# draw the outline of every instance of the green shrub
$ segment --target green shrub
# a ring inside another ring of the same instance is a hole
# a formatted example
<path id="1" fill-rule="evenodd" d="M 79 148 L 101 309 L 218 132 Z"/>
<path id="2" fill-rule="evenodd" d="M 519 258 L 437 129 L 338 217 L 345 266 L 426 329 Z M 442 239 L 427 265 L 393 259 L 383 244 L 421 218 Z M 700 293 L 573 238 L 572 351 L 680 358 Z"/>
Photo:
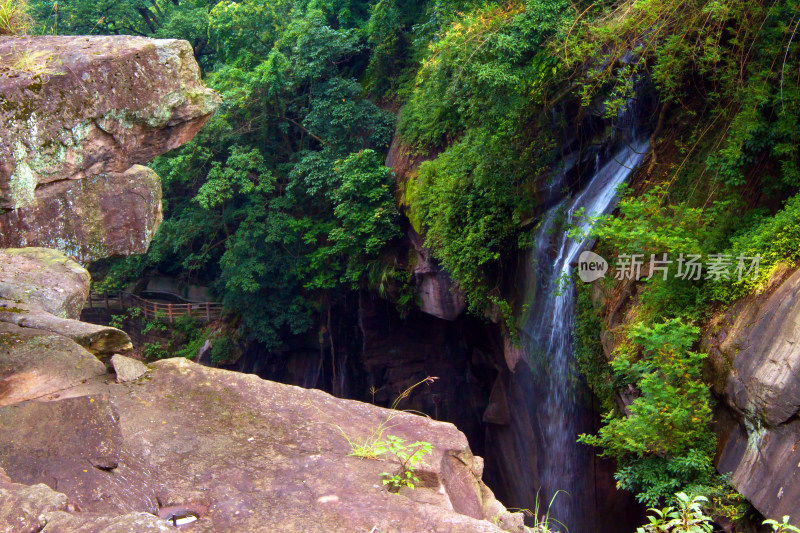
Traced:
<path id="1" fill-rule="evenodd" d="M 781 522 L 771 519 L 765 520 L 762 525 L 769 525 L 775 533 L 800 533 L 800 529 L 790 524 L 789 523 L 790 516 L 783 516 Z"/>
<path id="2" fill-rule="evenodd" d="M 628 336 L 632 346 L 627 354 L 618 349 L 612 367 L 616 380 L 633 384 L 640 391 L 629 407 L 629 416 L 611 412 L 605 417 L 604 425 L 595 436 L 581 435 L 581 442 L 602 448 L 602 454 L 617 459 L 619 466 L 616 476 L 620 487 L 636 492 L 638 500 L 652 505 L 691 484 L 711 484 L 714 472 L 712 462 L 716 440 L 710 428 L 711 417 L 710 394 L 702 379 L 702 362 L 705 356 L 689 350 L 698 336 L 698 328 L 684 323 L 678 318 L 650 326 L 639 324 L 631 327 Z"/>
<path id="3" fill-rule="evenodd" d="M 172 356 L 168 349 L 163 346 L 159 343 L 145 343 L 142 348 L 142 352 L 146 360 L 149 361 L 157 360 L 167 358 Z"/>
<path id="4" fill-rule="evenodd" d="M 730 248 L 725 253 L 735 258 L 760 256 L 759 273 L 754 277 L 749 275 L 743 276 L 741 280 L 721 280 L 712 284 L 711 289 L 712 298 L 718 302 L 730 303 L 752 291 L 756 290 L 768 281 L 775 269 L 781 264 L 792 266 L 800 259 L 800 200 L 800 194 L 788 200 L 782 210 L 771 217 L 766 215 L 753 226 L 732 239 Z M 750 261 L 746 260 L 745 265 L 749 266 Z"/>
<path id="5" fill-rule="evenodd" d="M 637 533 L 711 533 L 713 529 L 712 519 L 703 512 L 703 505 L 708 503 L 708 499 L 701 495 L 690 496 L 683 492 L 678 492 L 674 498 L 675 505 L 662 509 L 648 509 L 652 514 L 647 517 L 650 523 L 637 529 Z"/>

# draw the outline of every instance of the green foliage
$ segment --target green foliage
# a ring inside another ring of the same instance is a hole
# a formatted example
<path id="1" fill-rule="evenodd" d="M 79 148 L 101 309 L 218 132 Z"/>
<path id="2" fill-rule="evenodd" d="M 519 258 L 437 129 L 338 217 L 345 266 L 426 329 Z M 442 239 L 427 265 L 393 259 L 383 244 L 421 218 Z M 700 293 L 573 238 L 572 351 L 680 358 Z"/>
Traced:
<path id="1" fill-rule="evenodd" d="M 458 16 L 449 24 L 443 25 L 441 33 L 426 52 L 398 126 L 398 134 L 412 149 L 423 152 L 442 147 L 447 147 L 436 159 L 424 163 L 406 191 L 409 215 L 417 230 L 425 235 L 425 244 L 464 291 L 471 311 L 480 314 L 493 305 L 504 306 L 494 286 L 501 277 L 503 255 L 516 250 L 521 234 L 521 221 L 532 209 L 532 178 L 551 161 L 553 143 L 548 128 L 536 128 L 540 105 L 557 64 L 540 46 L 566 19 L 567 3 L 537 1 L 520 4 L 488 4 Z"/>
<path id="2" fill-rule="evenodd" d="M 412 284 L 413 272 L 408 268 L 403 268 L 396 257 L 387 254 L 380 260 L 371 261 L 368 265 L 366 274 L 367 286 L 376 292 L 382 298 L 394 302 L 398 311 L 402 317 L 406 316 L 410 310 L 414 308 L 417 302 L 417 288 Z"/>
<path id="3" fill-rule="evenodd" d="M 143 335 L 153 331 L 162 333 L 168 331 L 169 327 L 166 321 L 166 314 L 162 311 L 156 311 L 156 315 L 145 319 L 141 332 Z"/>
<path id="4" fill-rule="evenodd" d="M 383 166 L 377 154 L 371 150 L 364 150 L 336 163 L 334 171 L 338 179 L 338 185 L 330 191 L 330 198 L 334 216 L 338 223 L 330 232 L 328 236 L 331 242 L 331 253 L 347 259 L 340 281 L 350 282 L 355 285 L 364 273 L 368 258 L 377 256 L 387 241 L 400 236 L 399 228 L 396 223 L 398 215 L 390 189 L 393 178 L 393 174 L 389 168 Z"/>
<path id="5" fill-rule="evenodd" d="M 220 335 L 212 337 L 211 354 L 211 362 L 215 364 L 220 364 L 229 363 L 235 360 L 234 354 L 238 355 L 238 351 L 236 345 L 236 341 L 228 335 Z"/>
<path id="6" fill-rule="evenodd" d="M 753 225 L 731 238 L 731 248 L 725 252 L 735 258 L 741 257 L 746 258 L 760 256 L 758 276 L 744 275 L 741 280 L 721 280 L 711 285 L 712 298 L 718 302 L 729 303 L 761 287 L 769 280 L 775 269 L 781 265 L 792 266 L 800 259 L 800 248 L 796 245 L 800 238 L 800 196 L 794 196 L 787 201 L 783 208 L 773 216 L 760 216 Z M 744 265 L 749 266 L 751 261 L 747 260 Z"/>
<path id="7" fill-rule="evenodd" d="M 627 0 L 623 2 L 597 2 L 587 5 L 580 19 L 576 20 L 563 42 L 554 47 L 582 96 L 583 104 L 588 106 L 595 98 L 605 98 L 609 117 L 632 93 L 635 79 L 643 74 L 651 76 L 665 105 L 683 107 L 689 120 L 702 120 L 705 132 L 719 132 L 714 150 L 707 154 L 706 161 L 714 179 L 730 187 L 742 186 L 753 179 L 753 167 L 762 163 L 767 156 L 774 162 L 778 180 L 763 184 L 768 187 L 799 186 L 797 149 L 800 96 L 800 80 L 786 74 L 797 70 L 800 59 L 800 46 L 794 38 L 798 27 L 793 24 L 799 4 L 796 0 L 780 0 L 776 2 L 736 0 L 724 2 L 717 0 L 694 0 L 676 3 L 657 0 Z"/>
<path id="8" fill-rule="evenodd" d="M 123 329 L 123 324 L 126 317 L 125 315 L 112 315 L 110 320 L 109 322 L 109 326 L 119 329 Z"/>
<path id="9" fill-rule="evenodd" d="M 206 209 L 217 207 L 232 199 L 236 195 L 266 195 L 274 190 L 274 180 L 266 166 L 262 155 L 254 148 L 247 152 L 242 146 L 231 146 L 231 153 L 224 165 L 220 161 L 213 162 L 205 181 L 198 191 L 194 199 L 202 207 Z"/>
<path id="10" fill-rule="evenodd" d="M 181 357 L 189 359 L 194 359 L 209 337 L 210 333 L 208 327 L 204 326 L 200 319 L 187 314 L 176 318 L 171 326 L 171 330 L 173 338 L 170 343 L 174 357 Z"/>
<path id="11" fill-rule="evenodd" d="M 600 310 L 592 303 L 588 286 L 581 284 L 576 284 L 577 294 L 575 323 L 573 333 L 575 356 L 582 374 L 586 379 L 589 386 L 599 399 L 603 411 L 609 412 L 616 409 L 614 374 L 604 354 L 601 339 L 603 324 Z"/>
<path id="12" fill-rule="evenodd" d="M 709 500 L 701 495 L 690 496 L 683 492 L 678 492 L 674 498 L 675 506 L 670 506 L 663 509 L 652 508 L 648 510 L 652 513 L 648 518 L 649 523 L 643 527 L 637 528 L 637 533 L 709 533 L 713 532 L 712 519 L 703 512 L 703 507 Z"/>
<path id="13" fill-rule="evenodd" d="M 702 361 L 705 355 L 689 351 L 698 334 L 698 328 L 685 324 L 678 318 L 650 326 L 639 324 L 631 327 L 628 337 L 632 344 L 627 353 L 618 353 L 612 364 L 615 379 L 635 386 L 640 392 L 629 407 L 629 416 L 610 413 L 606 416 L 604 425 L 596 436 L 582 435 L 579 441 L 602 448 L 604 455 L 616 458 L 620 466 L 616 476 L 620 487 L 637 492 L 638 499 L 651 505 L 690 484 L 708 484 L 712 482 L 713 472 L 712 460 L 716 442 L 709 426 L 711 421 L 710 393 L 702 380 Z"/>
<path id="14" fill-rule="evenodd" d="M 388 453 L 392 454 L 400 463 L 399 469 L 393 473 L 382 473 L 383 478 L 383 485 L 388 486 L 390 491 L 396 491 L 403 487 L 407 487 L 413 489 L 420 483 L 419 479 L 416 475 L 416 469 L 420 464 L 424 464 L 424 456 L 432 453 L 432 444 L 428 442 L 420 441 L 409 444 L 405 444 L 405 440 L 393 435 L 388 435 L 384 446 Z"/>
<path id="15" fill-rule="evenodd" d="M 490 290 L 488 273 L 498 274 L 503 252 L 509 249 L 516 241 L 522 215 L 529 202 L 517 192 L 519 184 L 508 178 L 520 160 L 513 157 L 513 148 L 505 144 L 498 134 L 491 139 L 476 143 L 469 137 L 454 145 L 435 160 L 424 163 L 420 168 L 414 195 L 411 199 L 412 208 L 423 222 L 425 229 L 425 242 L 435 256 L 466 292 L 471 310 L 478 312 L 486 306 Z M 505 152 L 502 158 L 487 157 L 479 148 L 486 143 L 491 143 L 498 150 Z"/>
<path id="16" fill-rule="evenodd" d="M 371 82 L 373 93 L 384 94 L 396 88 L 397 78 L 403 68 L 404 50 L 407 44 L 403 31 L 405 24 L 396 0 L 379 0 L 372 8 L 372 12 L 365 29 L 367 40 L 373 51 L 365 75 Z"/>
<path id="17" fill-rule="evenodd" d="M 142 352 L 144 356 L 147 361 L 152 361 L 167 358 L 172 356 L 168 349 L 159 343 L 145 343 L 142 347 Z"/>
<path id="18" fill-rule="evenodd" d="M 406 141 L 416 146 L 437 147 L 473 128 L 513 128 L 514 120 L 525 114 L 536 101 L 536 95 L 545 90 L 547 81 L 553 73 L 555 62 L 548 54 L 542 52 L 541 44 L 565 22 L 568 6 L 567 2 L 535 0 L 524 4 L 489 4 L 461 16 L 447 27 L 439 39 L 433 42 L 418 72 L 414 87 L 400 120 L 399 132 Z M 525 137 L 523 131 L 514 129 L 515 136 Z"/>
<path id="19" fill-rule="evenodd" d="M 676 258 L 679 253 L 690 254 L 701 253 L 701 244 L 706 226 L 707 220 L 702 209 L 690 207 L 686 201 L 679 204 L 671 204 L 665 201 L 666 188 L 657 186 L 638 196 L 631 195 L 629 190 L 619 203 L 617 216 L 601 216 L 591 231 L 591 236 L 613 243 L 615 249 L 622 253 L 633 254 L 643 254 L 649 258 L 649 254 L 658 254 L 667 253 Z"/>
<path id="20" fill-rule="evenodd" d="M 781 522 L 771 519 L 765 520 L 762 525 L 768 525 L 772 528 L 773 532 L 780 533 L 800 533 L 800 529 L 790 524 L 789 525 L 790 516 L 783 516 Z"/>

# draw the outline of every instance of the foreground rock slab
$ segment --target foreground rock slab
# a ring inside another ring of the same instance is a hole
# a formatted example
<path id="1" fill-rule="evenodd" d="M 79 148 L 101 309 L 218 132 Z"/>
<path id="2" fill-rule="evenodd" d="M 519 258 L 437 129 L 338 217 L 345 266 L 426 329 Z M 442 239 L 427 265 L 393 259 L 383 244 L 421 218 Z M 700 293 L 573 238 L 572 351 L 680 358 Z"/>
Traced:
<path id="1" fill-rule="evenodd" d="M 106 373 L 105 365 L 89 352 L 70 339 L 53 333 L 0 322 L 0 406 L 8 405 L 33 399 L 57 398 L 92 378 L 104 377 Z"/>
<path id="2" fill-rule="evenodd" d="M 0 409 L 0 465 L 12 480 L 28 484 L 44 483 L 68 495 L 69 501 L 77 509 L 99 513 L 157 512 L 158 507 L 149 469 L 125 451 L 115 409 L 103 396 L 83 396 L 49 402 L 24 402 Z"/>
<path id="3" fill-rule="evenodd" d="M 511 531 L 523 532 L 522 517 L 507 512 L 481 481 L 482 461 L 471 454 L 465 437 L 454 426 L 410 414 L 335 398 L 323 392 L 268 382 L 253 376 L 200 366 L 181 358 L 154 363 L 146 380 L 119 384 L 99 376 L 71 389 L 69 400 L 18 404 L 0 409 L 0 424 L 16 430 L 0 432 L 0 449 L 5 451 L 12 481 L 55 483 L 76 508 L 93 512 L 92 520 L 116 520 L 135 511 L 153 513 L 152 500 L 165 510 L 188 509 L 200 516 L 190 529 L 197 532 L 351 532 L 356 531 L 465 533 Z M 377 435 L 396 435 L 407 442 L 430 441 L 435 451 L 418 471 L 421 482 L 418 488 L 390 494 L 383 485 L 381 473 L 399 468 L 395 458 L 384 456 L 374 459 L 353 458 L 351 442 L 362 442 Z M 13 444 L 27 441 L 43 429 L 41 419 L 50 420 L 49 431 L 59 437 L 45 450 Z M 58 525 L 54 514 L 43 531 L 85 531 Z M 108 477 L 128 480 L 129 494 L 115 490 Z M 91 517 L 84 511 L 69 514 L 76 523 Z M 95 428 L 90 435 L 80 435 L 77 427 Z M 57 519 L 67 524 L 62 512 Z M 153 499 L 141 497 L 152 492 Z"/>

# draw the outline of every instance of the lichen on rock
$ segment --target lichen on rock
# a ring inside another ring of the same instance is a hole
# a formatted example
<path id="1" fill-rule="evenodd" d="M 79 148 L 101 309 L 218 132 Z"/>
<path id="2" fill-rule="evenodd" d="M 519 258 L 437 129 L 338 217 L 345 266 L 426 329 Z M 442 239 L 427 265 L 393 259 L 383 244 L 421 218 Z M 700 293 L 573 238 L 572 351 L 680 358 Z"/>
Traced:
<path id="1" fill-rule="evenodd" d="M 85 262 L 109 256 L 144 253 L 160 221 L 161 183 L 137 166 L 189 141 L 197 133 L 219 104 L 219 96 L 203 84 L 189 43 L 178 40 L 158 40 L 135 37 L 85 37 L 47 36 L 0 38 L 0 63 L 13 64 L 22 49 L 34 62 L 30 69 L 0 71 L 0 153 L 7 155 L 0 158 L 0 246 L 49 246 L 71 253 Z M 125 221 L 98 237 L 94 233 L 111 219 Z M 76 198 L 101 191 L 113 193 L 76 205 Z M 80 189 L 81 179 L 91 183 L 89 190 Z M 98 227 L 87 227 L 84 218 L 98 222 Z M 131 177 L 131 171 L 139 179 L 127 182 L 121 176 Z"/>

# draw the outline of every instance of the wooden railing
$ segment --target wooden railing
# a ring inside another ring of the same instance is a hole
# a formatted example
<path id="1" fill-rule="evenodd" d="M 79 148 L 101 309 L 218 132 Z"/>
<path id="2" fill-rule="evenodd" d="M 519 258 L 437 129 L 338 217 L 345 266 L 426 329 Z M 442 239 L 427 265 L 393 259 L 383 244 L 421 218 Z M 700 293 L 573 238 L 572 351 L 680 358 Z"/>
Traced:
<path id="1" fill-rule="evenodd" d="M 209 321 L 220 317 L 222 313 L 222 304 L 213 302 L 163 303 L 145 299 L 131 293 L 121 292 L 116 294 L 102 293 L 90 293 L 86 307 L 104 309 L 108 311 L 115 310 L 124 311 L 134 308 L 139 308 L 142 318 L 158 318 L 166 320 L 172 323 L 176 318 L 184 316 L 191 316 L 202 320 Z"/>

